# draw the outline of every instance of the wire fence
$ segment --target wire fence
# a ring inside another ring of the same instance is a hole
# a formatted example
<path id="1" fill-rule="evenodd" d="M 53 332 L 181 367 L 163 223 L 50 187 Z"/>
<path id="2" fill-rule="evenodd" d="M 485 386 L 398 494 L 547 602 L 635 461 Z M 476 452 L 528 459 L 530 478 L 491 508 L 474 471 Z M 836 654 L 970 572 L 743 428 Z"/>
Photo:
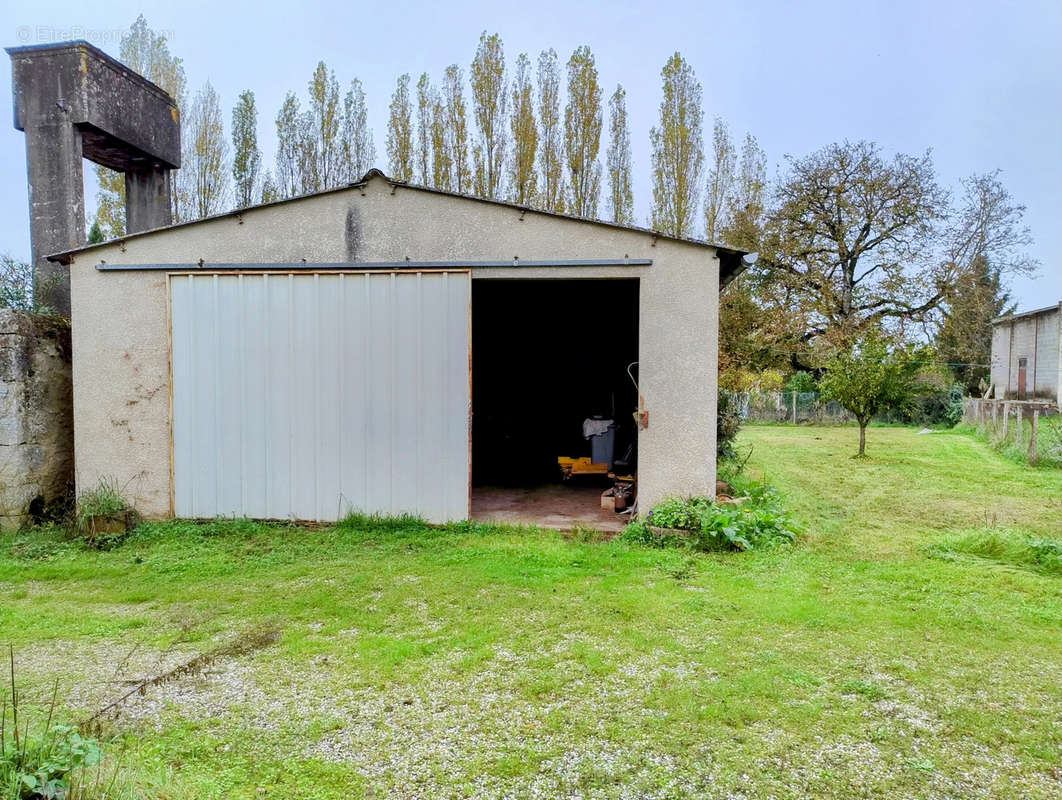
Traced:
<path id="1" fill-rule="evenodd" d="M 817 392 L 727 392 L 735 402 L 741 421 L 837 424 L 854 422 L 855 417 L 834 401 L 824 401 Z"/>
<path id="2" fill-rule="evenodd" d="M 973 426 L 993 446 L 1031 464 L 1045 464 L 1062 467 L 1062 420 L 1059 416 L 1059 408 L 1050 402 L 997 400 L 993 399 L 967 398 L 964 404 L 963 422 Z"/>

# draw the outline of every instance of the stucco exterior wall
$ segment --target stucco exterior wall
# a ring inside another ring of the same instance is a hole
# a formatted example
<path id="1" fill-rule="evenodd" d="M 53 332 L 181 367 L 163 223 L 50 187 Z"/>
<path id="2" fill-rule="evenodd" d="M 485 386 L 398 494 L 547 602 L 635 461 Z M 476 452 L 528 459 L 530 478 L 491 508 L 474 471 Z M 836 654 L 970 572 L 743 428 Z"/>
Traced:
<path id="1" fill-rule="evenodd" d="M 992 345 L 992 381 L 996 387 L 995 395 L 1000 398 L 1013 398 L 1017 396 L 1019 359 L 1023 357 L 1027 359 L 1026 374 L 1026 387 L 1028 396 L 1058 401 L 1062 394 L 1062 303 L 1059 308 L 998 321 L 994 323 Z"/>
<path id="2" fill-rule="evenodd" d="M 476 268 L 472 278 L 640 278 L 640 386 L 650 418 L 648 429 L 639 434 L 640 499 L 645 508 L 669 494 L 704 494 L 714 491 L 717 378 L 719 264 L 714 249 L 502 206 L 391 185 L 379 177 L 364 186 L 246 211 L 241 215 L 165 230 L 80 253 L 71 264 L 75 446 L 78 486 L 86 489 L 105 476 L 127 485 L 143 514 L 161 516 L 170 514 L 169 339 L 166 276 L 163 272 L 100 272 L 96 264 L 191 263 L 262 263 L 378 261 L 455 261 L 652 258 L 652 266 Z"/>

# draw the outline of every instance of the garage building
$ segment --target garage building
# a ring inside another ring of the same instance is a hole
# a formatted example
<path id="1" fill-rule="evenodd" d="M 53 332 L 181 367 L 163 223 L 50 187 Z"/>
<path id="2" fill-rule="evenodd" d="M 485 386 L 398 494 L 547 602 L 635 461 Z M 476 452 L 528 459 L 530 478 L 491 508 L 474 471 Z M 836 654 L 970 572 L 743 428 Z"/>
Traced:
<path id="1" fill-rule="evenodd" d="M 70 268 L 76 479 L 80 491 L 105 478 L 121 485 L 146 516 L 238 516 L 328 521 L 356 511 L 385 514 L 414 513 L 436 522 L 485 516 L 480 510 L 508 502 L 519 520 L 521 497 L 565 498 L 533 491 L 558 481 L 557 456 L 586 456 L 585 419 L 612 419 L 616 468 L 636 473 L 640 508 L 646 508 L 668 495 L 702 495 L 714 492 L 719 291 L 742 269 L 742 252 L 699 242 L 401 183 L 375 170 L 346 187 L 147 231 L 50 257 Z M 598 507 L 599 488 L 585 494 L 570 494 Z M 542 518 L 541 502 L 527 520 Z"/>

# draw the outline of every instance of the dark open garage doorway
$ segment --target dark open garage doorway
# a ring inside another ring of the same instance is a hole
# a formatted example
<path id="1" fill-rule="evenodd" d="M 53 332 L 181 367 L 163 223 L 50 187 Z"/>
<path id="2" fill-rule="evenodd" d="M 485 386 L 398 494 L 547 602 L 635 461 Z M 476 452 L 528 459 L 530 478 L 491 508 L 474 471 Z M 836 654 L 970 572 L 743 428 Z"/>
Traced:
<path id="1" fill-rule="evenodd" d="M 618 531 L 627 517 L 601 508 L 601 494 L 614 483 L 606 474 L 578 474 L 563 482 L 558 457 L 591 457 L 592 449 L 583 424 L 590 419 L 589 430 L 602 430 L 611 419 L 613 473 L 633 474 L 636 468 L 637 440 L 633 413 L 637 408 L 637 390 L 631 376 L 638 377 L 638 279 L 475 279 L 472 284 L 472 518 L 568 529 L 579 525 Z"/>

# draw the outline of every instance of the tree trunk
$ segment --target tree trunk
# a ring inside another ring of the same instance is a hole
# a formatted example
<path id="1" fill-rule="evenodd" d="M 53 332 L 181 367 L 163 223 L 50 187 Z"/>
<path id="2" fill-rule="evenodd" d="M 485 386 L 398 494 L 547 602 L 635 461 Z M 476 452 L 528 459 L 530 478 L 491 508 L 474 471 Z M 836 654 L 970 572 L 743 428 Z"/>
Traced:
<path id="1" fill-rule="evenodd" d="M 860 434 L 858 456 L 861 457 L 865 455 L 865 434 L 867 423 L 862 421 L 859 422 L 860 428 Z"/>

